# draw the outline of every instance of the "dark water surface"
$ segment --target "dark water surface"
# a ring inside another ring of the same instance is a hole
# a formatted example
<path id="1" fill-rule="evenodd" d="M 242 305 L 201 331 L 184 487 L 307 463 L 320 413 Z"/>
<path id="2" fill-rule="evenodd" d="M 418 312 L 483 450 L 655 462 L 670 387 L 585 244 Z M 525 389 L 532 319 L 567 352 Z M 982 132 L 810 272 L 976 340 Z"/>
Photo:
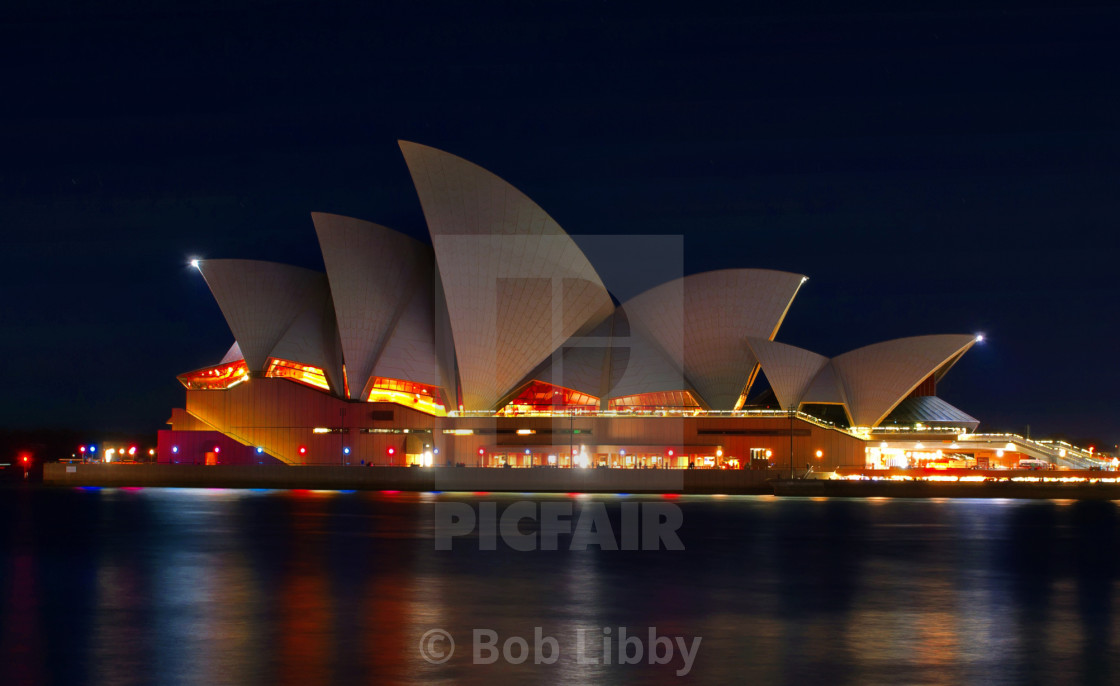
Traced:
<path id="1" fill-rule="evenodd" d="M 567 501 L 567 496 L 256 491 L 250 490 L 12 488 L 0 492 L 0 684 L 97 684 L 628 683 L 863 684 L 1120 683 L 1118 604 L 1120 529 L 1116 504 L 1103 502 L 956 500 L 829 500 L 699 496 L 671 499 L 683 512 L 682 551 L 569 551 L 563 535 L 559 551 L 480 550 L 477 538 L 458 538 L 452 551 L 436 551 L 432 525 L 435 502 L 496 502 L 499 511 L 518 500 Z M 679 652 L 666 664 L 602 664 L 603 627 L 638 635 L 648 656 L 650 626 L 661 637 L 702 638 L 687 676 Z M 472 630 L 494 629 L 500 640 L 522 636 L 532 651 L 535 627 L 561 649 L 555 663 L 472 663 Z M 421 637 L 431 629 L 444 629 L 456 642 L 455 654 L 445 664 L 431 665 L 420 653 Z M 572 499 L 576 512 L 603 502 L 617 527 L 622 502 L 667 502 L 652 496 L 583 496 Z M 580 664 L 576 653 L 581 630 L 588 659 L 598 664 Z"/>

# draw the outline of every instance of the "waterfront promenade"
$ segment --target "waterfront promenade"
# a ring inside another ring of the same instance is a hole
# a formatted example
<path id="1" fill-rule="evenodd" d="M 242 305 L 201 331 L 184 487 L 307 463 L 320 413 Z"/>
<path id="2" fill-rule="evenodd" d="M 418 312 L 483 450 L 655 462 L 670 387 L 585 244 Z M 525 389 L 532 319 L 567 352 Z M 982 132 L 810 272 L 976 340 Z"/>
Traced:
<path id="1" fill-rule="evenodd" d="M 45 464 L 43 483 L 57 485 L 120 487 L 139 486 L 315 489 L 418 491 L 636 493 L 687 493 L 772 494 L 768 480 L 776 478 L 776 472 L 764 470 L 570 469 L 543 468 L 393 467 L 247 465 L 159 465 L 69 464 Z"/>
<path id="2" fill-rule="evenodd" d="M 682 470 L 423 467 L 291 466 L 261 465 L 144 465 L 51 463 L 44 466 L 45 485 L 120 487 L 252 488 L 293 489 L 494 492 L 733 494 L 817 497 L 981 497 L 1120 499 L 1120 487 L 1114 472 L 1082 471 L 972 470 L 906 470 L 905 480 L 899 478 L 898 470 L 883 471 L 897 478 L 827 479 L 825 475 L 796 472 L 792 481 L 786 470 Z"/>

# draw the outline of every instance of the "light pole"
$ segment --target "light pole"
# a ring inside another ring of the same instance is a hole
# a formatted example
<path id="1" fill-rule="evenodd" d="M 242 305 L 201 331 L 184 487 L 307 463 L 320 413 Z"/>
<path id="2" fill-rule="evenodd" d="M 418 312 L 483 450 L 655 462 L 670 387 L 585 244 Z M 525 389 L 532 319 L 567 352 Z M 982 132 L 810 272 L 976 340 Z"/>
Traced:
<path id="1" fill-rule="evenodd" d="M 569 410 L 570 424 L 569 434 L 570 438 L 569 467 L 570 469 L 574 468 L 574 410 Z"/>
<path id="2" fill-rule="evenodd" d="M 795 407 L 790 405 L 789 412 L 789 418 L 790 422 L 789 426 L 790 446 L 790 479 L 793 480 L 794 460 L 794 421 Z"/>

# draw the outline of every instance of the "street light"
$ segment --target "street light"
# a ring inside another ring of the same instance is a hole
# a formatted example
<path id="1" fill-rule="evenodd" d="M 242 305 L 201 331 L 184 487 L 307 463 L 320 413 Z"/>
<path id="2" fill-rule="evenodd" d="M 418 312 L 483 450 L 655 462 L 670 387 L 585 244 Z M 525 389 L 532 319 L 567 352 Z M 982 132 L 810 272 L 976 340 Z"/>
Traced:
<path id="1" fill-rule="evenodd" d="M 346 459 L 350 451 L 345 445 L 346 441 L 346 431 L 345 408 L 339 407 L 340 423 L 340 445 L 341 449 L 340 464 L 347 464 Z"/>
<path id="2" fill-rule="evenodd" d="M 794 416 L 796 409 L 792 404 L 789 409 L 789 425 L 790 447 L 790 456 L 789 460 L 790 470 L 790 479 L 793 480 L 794 460 Z"/>

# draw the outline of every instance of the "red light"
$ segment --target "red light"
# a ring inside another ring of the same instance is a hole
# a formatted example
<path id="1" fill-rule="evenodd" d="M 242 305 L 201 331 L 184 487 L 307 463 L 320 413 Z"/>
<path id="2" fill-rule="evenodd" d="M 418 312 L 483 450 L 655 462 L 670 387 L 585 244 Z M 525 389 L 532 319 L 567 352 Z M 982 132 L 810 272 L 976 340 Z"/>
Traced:
<path id="1" fill-rule="evenodd" d="M 480 448 L 478 452 L 480 456 L 485 454 L 485 450 L 482 448 Z"/>
<path id="2" fill-rule="evenodd" d="M 300 455 L 305 455 L 307 451 L 306 447 L 302 446 L 300 446 L 298 450 Z"/>
<path id="3" fill-rule="evenodd" d="M 387 454 L 390 455 L 394 455 L 395 453 L 395 448 L 391 447 L 390 446 L 387 450 Z"/>
<path id="4" fill-rule="evenodd" d="M 219 446 L 215 446 L 213 452 L 216 453 L 220 453 L 220 448 Z"/>
<path id="5" fill-rule="evenodd" d="M 85 453 L 86 451 L 86 446 L 82 445 L 84 446 L 80 446 L 80 452 Z"/>
<path id="6" fill-rule="evenodd" d="M 674 451 L 671 449 L 667 451 L 668 456 L 670 457 L 674 456 Z"/>
<path id="7" fill-rule="evenodd" d="M 29 462 L 29 457 L 25 455 L 22 459 L 25 464 Z"/>

